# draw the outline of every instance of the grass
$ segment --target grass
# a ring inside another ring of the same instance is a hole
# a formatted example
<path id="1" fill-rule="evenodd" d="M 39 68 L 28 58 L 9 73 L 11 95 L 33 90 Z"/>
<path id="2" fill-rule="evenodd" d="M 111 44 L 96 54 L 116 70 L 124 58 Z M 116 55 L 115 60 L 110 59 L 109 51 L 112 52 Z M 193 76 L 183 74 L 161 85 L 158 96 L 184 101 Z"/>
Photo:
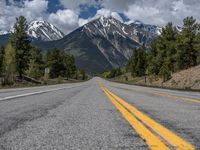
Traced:
<path id="1" fill-rule="evenodd" d="M 106 79 L 113 82 L 121 83 L 131 85 L 133 85 L 147 87 L 155 88 L 168 89 L 172 90 L 187 91 L 200 92 L 200 89 L 192 89 L 189 87 L 181 88 L 173 87 L 161 86 L 148 83 L 150 84 L 147 84 L 143 83 L 143 84 L 139 82 L 145 79 L 143 78 L 145 77 L 132 77 L 130 73 L 125 73 L 125 74 L 118 77 L 116 77 L 112 79 Z M 125 81 L 123 77 L 125 76 L 128 76 L 128 81 Z M 158 79 L 154 81 L 159 81 L 159 79 Z"/>
<path id="2" fill-rule="evenodd" d="M 77 83 L 86 81 L 88 80 L 84 80 L 68 79 L 68 80 L 64 78 L 60 79 L 61 78 L 57 78 L 53 79 L 48 79 L 48 81 L 44 82 L 44 81 L 40 84 L 36 84 L 28 82 L 20 83 L 15 83 L 14 85 L 10 85 L 9 87 L 9 85 L 3 86 L 1 84 L 0 89 L 4 89 L 17 88 L 33 87 L 42 86 L 53 85 L 62 84 L 73 83 Z"/>

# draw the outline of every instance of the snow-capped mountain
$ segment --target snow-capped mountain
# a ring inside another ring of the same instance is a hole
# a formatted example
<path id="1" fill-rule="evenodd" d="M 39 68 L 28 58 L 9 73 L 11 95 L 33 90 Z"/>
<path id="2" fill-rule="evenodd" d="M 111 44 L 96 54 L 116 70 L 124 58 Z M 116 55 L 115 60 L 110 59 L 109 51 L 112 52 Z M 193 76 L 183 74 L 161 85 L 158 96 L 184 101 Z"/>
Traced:
<path id="1" fill-rule="evenodd" d="M 178 31 L 179 32 L 181 32 L 183 28 L 181 26 L 177 25 L 176 28 Z"/>
<path id="2" fill-rule="evenodd" d="M 94 39 L 97 37 L 102 36 L 106 39 L 121 53 L 128 59 L 132 54 L 132 51 L 133 47 L 137 47 L 143 45 L 148 46 L 148 45 L 156 35 L 152 34 L 151 32 L 147 32 L 147 31 L 143 29 L 144 30 L 134 27 L 135 26 L 125 24 L 116 19 L 112 17 L 107 17 L 109 18 L 103 17 L 101 17 L 97 19 L 85 25 L 84 25 L 83 29 L 88 35 Z M 96 42 L 95 40 L 92 41 Z"/>
<path id="3" fill-rule="evenodd" d="M 138 20 L 135 21 L 129 24 L 131 26 L 135 28 L 140 29 L 147 32 L 151 33 L 156 36 L 161 35 L 162 31 L 162 27 L 154 25 L 146 24 L 145 24 L 142 22 Z M 181 32 L 182 31 L 182 27 L 177 25 L 178 26 L 175 26 L 178 32 Z"/>
<path id="4" fill-rule="evenodd" d="M 28 26 L 28 28 L 27 32 L 29 36 L 35 38 L 39 40 L 47 41 L 51 41 L 60 39 L 64 37 L 64 33 L 63 33 L 57 28 L 53 25 L 45 21 L 32 21 Z"/>
<path id="5" fill-rule="evenodd" d="M 160 35 L 162 30 L 162 27 L 157 26 L 155 25 L 145 24 L 142 22 L 138 20 L 134 21 L 135 22 L 128 24 L 131 26 L 135 28 L 140 29 L 153 34 L 156 35 Z"/>
<path id="6" fill-rule="evenodd" d="M 154 37 L 152 33 L 139 29 L 123 23 L 116 19 L 112 17 L 101 17 L 94 20 L 77 29 L 58 41 L 48 42 L 49 48 L 53 48 L 54 47 L 63 49 L 69 53 L 74 55 L 76 62 L 77 66 L 84 69 L 90 73 L 100 73 L 103 71 L 111 69 L 117 67 L 125 66 L 128 60 L 132 54 L 134 48 L 139 47 L 145 45 L 147 46 Z M 41 43 L 38 44 L 41 48 L 48 49 L 47 44 Z"/>
<path id="7" fill-rule="evenodd" d="M 0 35 L 5 35 L 11 33 L 10 31 L 4 30 L 6 31 L 0 30 Z"/>
<path id="8" fill-rule="evenodd" d="M 28 34 L 31 38 L 35 40 L 50 41 L 58 40 L 64 37 L 65 36 L 64 33 L 53 25 L 45 21 L 33 21 L 28 24 L 27 34 Z M 11 31 L 6 31 L 0 30 L 0 35 L 5 35 L 10 34 L 12 33 L 14 29 L 9 30 Z"/>
<path id="9" fill-rule="evenodd" d="M 132 54 L 134 48 L 142 46 L 146 46 L 148 47 L 150 43 L 158 34 L 154 34 L 153 25 L 151 29 L 146 28 L 140 28 L 137 26 L 132 25 L 123 23 L 116 19 L 112 17 L 101 17 L 94 20 L 77 29 L 69 34 L 65 36 L 62 32 L 52 25 L 44 21 L 34 21 L 29 24 L 27 33 L 32 37 L 39 40 L 33 40 L 32 44 L 45 50 L 54 48 L 58 48 L 63 49 L 74 56 L 76 61 L 76 65 L 80 68 L 82 68 L 91 74 L 96 73 L 100 73 L 106 70 L 118 67 L 125 66 L 128 60 Z M 2 39 L 5 41 L 4 36 Z M 139 22 L 134 24 L 140 24 Z M 1 41 L 1 35 L 0 40 Z"/>
<path id="10" fill-rule="evenodd" d="M 132 54 L 132 50 L 134 47 L 138 47 L 140 44 L 140 42 L 138 38 L 134 33 L 134 29 L 133 31 L 132 28 L 125 24 L 124 24 L 112 17 L 107 17 L 109 18 L 103 17 L 101 17 L 83 26 L 83 31 L 92 39 L 93 43 L 97 45 L 106 58 L 109 58 L 109 55 L 105 54 L 108 52 L 103 49 L 102 49 L 98 39 L 100 37 L 102 37 L 112 44 L 115 50 L 116 50 L 128 59 Z M 115 53 L 114 50 L 113 53 Z"/>

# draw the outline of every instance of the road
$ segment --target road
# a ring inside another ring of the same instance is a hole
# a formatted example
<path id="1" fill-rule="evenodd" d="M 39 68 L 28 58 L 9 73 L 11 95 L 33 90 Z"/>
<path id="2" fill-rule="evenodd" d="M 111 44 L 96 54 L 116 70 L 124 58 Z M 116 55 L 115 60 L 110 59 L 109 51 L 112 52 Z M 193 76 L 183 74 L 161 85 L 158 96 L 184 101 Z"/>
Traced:
<path id="1" fill-rule="evenodd" d="M 142 150 L 153 149 L 157 150 L 174 149 L 184 150 L 200 149 L 200 93 L 196 92 L 189 92 L 168 90 L 135 86 L 110 82 L 96 77 L 86 82 L 70 84 L 64 84 L 49 86 L 27 88 L 9 89 L 4 89 L 0 90 L 0 149 L 3 150 L 99 150 L 97 149 L 106 150 Z"/>

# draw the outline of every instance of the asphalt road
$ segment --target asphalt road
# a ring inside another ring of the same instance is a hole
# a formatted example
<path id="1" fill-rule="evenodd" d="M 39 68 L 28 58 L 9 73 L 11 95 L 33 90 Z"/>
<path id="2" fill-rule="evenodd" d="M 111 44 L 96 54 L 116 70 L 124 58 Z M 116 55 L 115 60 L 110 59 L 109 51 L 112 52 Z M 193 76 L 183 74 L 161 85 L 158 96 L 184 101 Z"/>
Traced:
<path id="1" fill-rule="evenodd" d="M 94 78 L 89 81 L 81 83 L 67 84 L 29 88 L 9 89 L 0 90 L 0 150 L 92 150 L 120 150 L 128 149 L 126 150 L 167 149 L 200 149 L 200 93 L 196 92 L 185 92 L 135 86 L 116 83 L 106 81 L 100 78 Z"/>

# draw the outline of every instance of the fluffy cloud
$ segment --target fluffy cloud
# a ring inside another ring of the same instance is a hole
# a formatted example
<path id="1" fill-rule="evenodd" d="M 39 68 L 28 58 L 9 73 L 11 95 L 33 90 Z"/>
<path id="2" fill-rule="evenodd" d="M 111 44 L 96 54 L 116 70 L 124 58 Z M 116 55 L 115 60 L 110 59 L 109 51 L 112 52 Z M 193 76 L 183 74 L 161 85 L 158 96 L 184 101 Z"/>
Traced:
<path id="1" fill-rule="evenodd" d="M 108 17 L 112 16 L 110 17 L 116 18 L 116 19 L 121 21 L 122 23 L 123 21 L 123 20 L 120 15 L 116 12 L 113 12 L 107 9 L 103 8 L 101 9 L 99 9 L 95 15 L 96 16 L 86 19 L 80 18 L 79 21 L 79 26 L 81 26 L 91 21 L 92 20 L 99 18 L 101 16 Z"/>
<path id="2" fill-rule="evenodd" d="M 40 20 L 42 19 L 40 16 L 44 17 L 48 6 L 48 1 L 44 0 L 34 0 L 32 1 L 26 0 L 22 2 L 16 2 L 12 0 L 9 1 L 11 5 L 6 5 L 6 2 L 4 1 L 0 1 L 0 11 L 1 9 L 0 16 L 0 29 L 3 30 L 10 30 L 12 27 L 15 21 L 16 17 L 18 17 L 21 15 L 25 16 L 26 17 L 28 21 L 35 20 Z"/>
<path id="3" fill-rule="evenodd" d="M 183 18 L 187 17 L 188 16 L 194 16 L 199 22 L 200 20 L 199 11 L 200 5 L 200 1 L 198 0 L 124 0 L 126 1 L 118 0 L 101 0 L 101 4 L 103 7 L 112 11 L 116 11 L 116 12 L 125 14 L 129 19 L 134 20 L 140 20 L 147 23 L 155 24 L 159 25 L 163 25 L 170 21 L 171 22 L 181 25 L 182 23 Z"/>
<path id="4" fill-rule="evenodd" d="M 78 22 L 79 26 L 79 27 L 84 25 L 88 23 L 91 19 L 92 18 L 86 19 L 80 18 Z"/>
<path id="5" fill-rule="evenodd" d="M 63 32 L 68 33 L 74 29 L 78 27 L 78 23 L 79 19 L 78 14 L 77 14 L 73 11 L 69 9 L 64 9 L 66 10 L 59 10 L 55 13 L 50 14 L 48 19 L 50 23 L 54 24 L 56 26 L 62 30 Z"/>
<path id="6" fill-rule="evenodd" d="M 129 6 L 127 11 L 124 11 L 124 14 L 131 20 L 138 20 L 145 21 L 145 23 L 154 24 L 158 24 L 160 25 L 165 24 L 165 19 L 164 21 L 162 17 L 159 17 L 160 13 L 159 15 L 160 11 L 159 10 L 153 7 L 140 7 L 134 4 L 134 5 Z"/>
<path id="7" fill-rule="evenodd" d="M 95 16 L 95 18 L 97 18 L 101 16 L 107 17 L 111 16 L 123 22 L 123 20 L 120 15 L 116 12 L 113 12 L 107 9 L 103 8 L 99 10 L 98 10 Z"/>
<path id="8" fill-rule="evenodd" d="M 128 9 L 128 8 L 130 5 L 135 3 L 135 0 L 101 0 L 100 3 L 103 8 L 106 8 L 110 10 L 122 13 L 123 12 Z"/>
<path id="9" fill-rule="evenodd" d="M 42 14 L 44 14 L 46 12 L 48 5 L 48 1 L 44 0 L 35 0 L 31 1 L 25 1 L 24 4 L 24 9 L 23 11 L 27 13 L 25 15 L 29 17 L 30 18 L 36 18 Z"/>
<path id="10" fill-rule="evenodd" d="M 46 20 L 50 22 L 55 25 L 66 33 L 68 33 L 78 27 L 83 25 L 96 18 L 100 16 L 104 16 L 106 17 L 111 16 L 119 20 L 123 21 L 119 13 L 123 13 L 125 16 L 131 20 L 140 20 L 146 23 L 158 25 L 164 25 L 170 21 L 178 25 L 182 25 L 182 19 L 188 16 L 194 16 L 199 22 L 200 20 L 199 10 L 200 6 L 200 0 L 123 0 L 63 0 L 59 0 L 61 5 L 64 7 L 64 10 L 57 10 L 57 12 L 50 14 L 47 12 L 48 8 L 48 0 L 8 0 L 10 5 L 6 5 L 6 0 L 0 0 L 0 30 L 9 30 L 13 25 L 17 16 L 24 15 L 28 21 L 35 20 Z M 92 6 L 98 8 L 100 8 L 94 16 L 89 18 L 84 19 L 79 17 L 80 13 L 84 10 L 79 10 L 86 7 L 79 7 L 82 5 L 88 7 Z"/>
<path id="11" fill-rule="evenodd" d="M 82 5 L 86 5 L 89 6 L 98 4 L 99 3 L 95 0 L 59 0 L 60 2 L 65 8 L 75 10 L 73 11 L 80 12 L 80 7 L 78 6 Z"/>

